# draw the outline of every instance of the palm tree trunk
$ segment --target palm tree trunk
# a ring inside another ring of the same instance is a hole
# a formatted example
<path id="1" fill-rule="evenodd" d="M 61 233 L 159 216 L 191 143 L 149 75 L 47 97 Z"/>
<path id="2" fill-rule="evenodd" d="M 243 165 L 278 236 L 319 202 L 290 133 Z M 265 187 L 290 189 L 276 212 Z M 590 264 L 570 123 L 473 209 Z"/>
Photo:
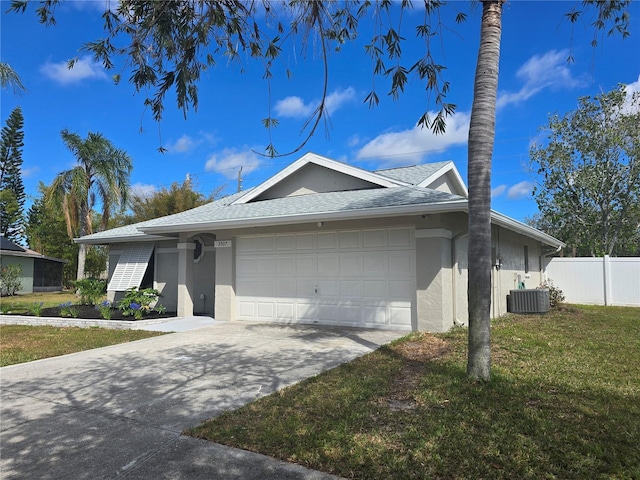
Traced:
<path id="1" fill-rule="evenodd" d="M 491 290 L 491 169 L 495 132 L 496 108 L 501 30 L 502 0 L 494 1 L 482 0 L 483 9 L 480 44 L 474 84 L 474 98 L 470 122 L 468 149 L 469 216 L 468 279 L 468 298 L 469 320 L 467 375 L 472 379 L 489 380 L 491 365 L 491 339 L 490 324 Z"/>

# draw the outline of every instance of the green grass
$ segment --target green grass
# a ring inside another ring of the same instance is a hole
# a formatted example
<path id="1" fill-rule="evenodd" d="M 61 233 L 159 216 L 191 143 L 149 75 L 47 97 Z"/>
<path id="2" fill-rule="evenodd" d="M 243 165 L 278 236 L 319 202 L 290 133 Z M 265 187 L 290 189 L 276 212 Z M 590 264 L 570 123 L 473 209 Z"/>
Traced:
<path id="1" fill-rule="evenodd" d="M 216 418 L 186 433 L 194 436 L 262 453 L 348 478 L 371 479 L 456 479 L 460 478 L 535 479 L 640 479 L 640 309 L 608 307 L 567 307 L 544 316 L 512 316 L 493 322 L 493 377 L 489 385 L 466 380 L 466 330 L 458 329 L 443 335 L 414 334 L 359 359 Z"/>
<path id="2" fill-rule="evenodd" d="M 160 335 L 164 333 L 135 330 L 121 330 L 93 328 L 34 326 L 2 325 L 0 329 L 0 366 L 4 366 L 67 354 L 141 339 Z"/>
<path id="3" fill-rule="evenodd" d="M 0 299 L 0 312 L 9 313 L 29 313 L 31 307 L 35 304 L 43 303 L 43 308 L 54 307 L 67 302 L 78 303 L 78 298 L 73 291 L 66 290 L 61 292 L 33 293 L 2 297 Z"/>

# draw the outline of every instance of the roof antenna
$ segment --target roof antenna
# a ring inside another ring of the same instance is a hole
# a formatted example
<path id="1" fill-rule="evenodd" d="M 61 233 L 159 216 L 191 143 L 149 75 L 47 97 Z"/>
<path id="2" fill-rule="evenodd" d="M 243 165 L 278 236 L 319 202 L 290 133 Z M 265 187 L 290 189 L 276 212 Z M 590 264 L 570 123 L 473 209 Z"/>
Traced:
<path id="1" fill-rule="evenodd" d="M 237 192 L 241 192 L 242 190 L 242 180 L 243 182 L 242 175 L 242 171 L 243 169 L 242 165 L 239 169 L 238 173 L 238 177 Z"/>

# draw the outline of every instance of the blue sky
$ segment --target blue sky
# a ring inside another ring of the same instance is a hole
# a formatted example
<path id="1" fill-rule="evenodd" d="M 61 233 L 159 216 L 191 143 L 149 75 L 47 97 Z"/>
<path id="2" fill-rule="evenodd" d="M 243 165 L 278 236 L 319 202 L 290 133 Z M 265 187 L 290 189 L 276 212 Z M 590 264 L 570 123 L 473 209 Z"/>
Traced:
<path id="1" fill-rule="evenodd" d="M 134 165 L 131 181 L 137 192 L 150 192 L 191 175 L 197 190 L 207 194 L 223 184 L 227 194 L 236 191 L 238 170 L 242 166 L 245 188 L 257 185 L 308 151 L 369 169 L 453 160 L 466 182 L 467 135 L 478 43 L 481 8 L 455 1 L 443 10 L 444 36 L 433 52 L 447 68 L 446 75 L 452 86 L 447 99 L 458 106 L 456 115 L 449 119 L 446 134 L 437 136 L 415 126 L 423 112 L 434 109 L 421 85 L 414 79 L 396 102 L 386 95 L 390 83 L 379 76 L 375 81 L 381 104 L 372 110 L 363 102 L 372 85 L 371 63 L 362 48 L 370 38 L 365 32 L 359 40 L 330 55 L 329 90 L 330 129 L 321 128 L 297 156 L 272 159 L 259 156 L 270 139 L 260 120 L 268 116 L 269 92 L 260 64 L 247 62 L 242 73 L 239 68 L 222 63 L 201 75 L 198 112 L 190 111 L 186 120 L 168 96 L 163 122 L 158 125 L 143 107 L 144 96 L 126 82 L 126 71 L 120 84 L 115 86 L 111 74 L 78 51 L 82 43 L 103 37 L 101 15 L 107 1 L 67 1 L 57 9 L 57 26 L 48 28 L 38 23 L 33 7 L 24 14 L 6 14 L 10 2 L 1 1 L 1 60 L 16 69 L 29 92 L 19 95 L 3 89 L 1 107 L 2 126 L 15 106 L 23 107 L 25 139 L 23 177 L 27 194 L 35 197 L 39 180 L 48 185 L 57 173 L 71 167 L 75 161 L 60 139 L 60 131 L 66 128 L 85 137 L 88 131 L 100 132 L 132 157 Z M 631 5 L 631 38 L 600 38 L 598 48 L 589 46 L 593 36 L 587 17 L 573 28 L 563 17 L 577 2 L 510 1 L 504 5 L 498 108 L 492 183 L 494 209 L 520 220 L 538 211 L 531 192 L 535 179 L 527 170 L 529 146 L 544 137 L 540 130 L 551 113 L 563 114 L 577 107 L 577 98 L 611 90 L 619 83 L 627 84 L 630 90 L 640 90 L 640 3 Z M 311 47 L 304 53 L 290 45 L 283 52 L 271 84 L 271 107 L 280 123 L 273 136 L 277 148 L 281 153 L 296 147 L 301 140 L 300 128 L 320 98 L 322 82 L 319 54 Z M 405 36 L 412 39 L 410 23 L 418 21 L 423 12 L 418 9 L 403 19 Z M 422 45 L 417 41 L 406 42 L 405 55 L 416 55 Z M 457 11 L 469 12 L 468 20 L 460 26 L 453 21 Z M 79 55 L 79 61 L 73 70 L 66 69 L 66 61 Z M 292 69 L 292 79 L 284 77 L 284 68 Z M 157 149 L 162 144 L 168 151 L 162 155 Z M 570 53 L 576 61 L 566 63 Z"/>

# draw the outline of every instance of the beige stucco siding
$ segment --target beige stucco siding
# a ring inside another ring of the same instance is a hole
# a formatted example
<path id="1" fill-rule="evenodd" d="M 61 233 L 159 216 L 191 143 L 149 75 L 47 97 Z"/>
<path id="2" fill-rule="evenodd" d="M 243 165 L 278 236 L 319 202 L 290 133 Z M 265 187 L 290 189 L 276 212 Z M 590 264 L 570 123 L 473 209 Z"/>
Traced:
<path id="1" fill-rule="evenodd" d="M 264 192 L 256 200 L 266 200 L 307 194 L 353 190 L 373 188 L 377 186 L 361 179 L 346 175 L 315 164 L 309 164 Z"/>

